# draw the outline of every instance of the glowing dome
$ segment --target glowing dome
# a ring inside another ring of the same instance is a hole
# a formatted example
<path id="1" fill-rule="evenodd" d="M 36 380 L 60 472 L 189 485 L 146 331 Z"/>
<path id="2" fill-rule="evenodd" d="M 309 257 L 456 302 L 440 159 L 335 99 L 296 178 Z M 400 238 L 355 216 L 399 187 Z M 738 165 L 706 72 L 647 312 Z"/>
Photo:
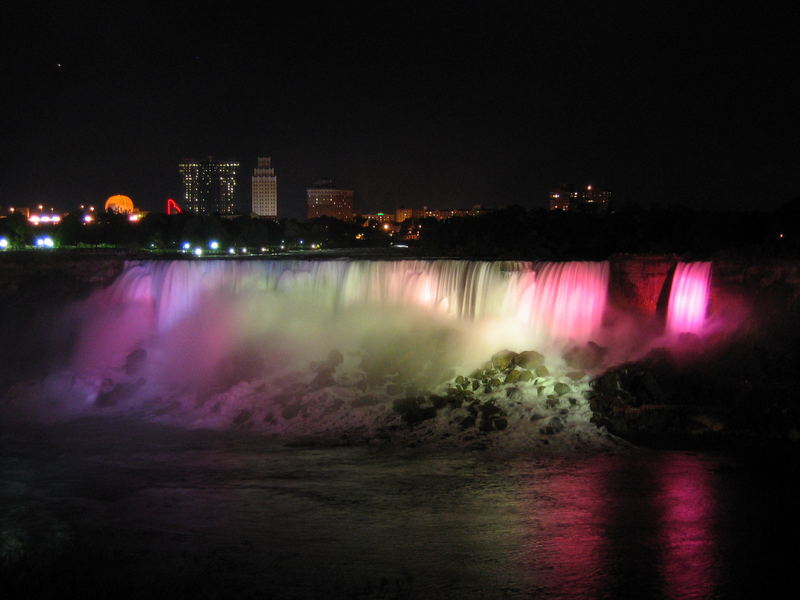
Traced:
<path id="1" fill-rule="evenodd" d="M 133 202 L 130 197 L 123 195 L 113 195 L 106 200 L 105 205 L 105 211 L 109 212 L 124 213 L 131 213 L 135 210 Z"/>

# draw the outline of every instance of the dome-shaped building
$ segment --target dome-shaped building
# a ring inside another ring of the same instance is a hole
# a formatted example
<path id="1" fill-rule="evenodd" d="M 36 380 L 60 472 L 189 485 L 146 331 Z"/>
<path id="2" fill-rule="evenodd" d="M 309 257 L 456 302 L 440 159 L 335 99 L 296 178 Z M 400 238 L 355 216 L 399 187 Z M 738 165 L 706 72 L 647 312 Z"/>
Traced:
<path id="1" fill-rule="evenodd" d="M 113 195 L 108 198 L 105 203 L 105 211 L 123 214 L 129 214 L 134 212 L 135 208 L 132 200 L 130 197 L 123 195 Z"/>

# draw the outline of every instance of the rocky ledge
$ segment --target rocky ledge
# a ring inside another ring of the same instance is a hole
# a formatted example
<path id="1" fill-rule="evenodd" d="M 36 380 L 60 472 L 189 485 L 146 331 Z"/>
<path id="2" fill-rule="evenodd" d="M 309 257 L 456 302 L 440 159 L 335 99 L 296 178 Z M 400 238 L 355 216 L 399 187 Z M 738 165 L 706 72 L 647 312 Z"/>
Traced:
<path id="1" fill-rule="evenodd" d="M 622 364 L 609 369 L 592 380 L 589 400 L 595 424 L 628 441 L 649 446 L 676 448 L 714 448 L 785 445 L 792 448 L 800 445 L 800 407 L 794 394 L 800 383 L 792 368 L 781 368 L 776 352 L 761 348 L 733 348 L 722 354 L 709 354 L 702 356 L 681 357 L 664 350 L 653 351 L 641 361 Z"/>

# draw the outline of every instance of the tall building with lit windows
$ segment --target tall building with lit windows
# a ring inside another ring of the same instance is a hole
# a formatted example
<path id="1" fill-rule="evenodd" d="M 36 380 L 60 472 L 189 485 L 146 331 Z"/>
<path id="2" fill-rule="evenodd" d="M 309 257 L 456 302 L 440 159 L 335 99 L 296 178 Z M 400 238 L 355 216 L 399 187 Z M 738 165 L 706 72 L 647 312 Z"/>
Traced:
<path id="1" fill-rule="evenodd" d="M 218 161 L 210 157 L 206 160 L 197 161 L 190 159 L 179 162 L 179 172 L 181 176 L 183 189 L 182 195 L 184 208 L 187 212 L 204 215 L 221 214 L 234 214 L 238 212 L 236 200 L 237 174 L 239 163 L 232 161 Z"/>
<path id="2" fill-rule="evenodd" d="M 588 212 L 604 212 L 608 210 L 611 197 L 611 192 L 597 189 L 592 185 L 588 185 L 581 189 L 577 188 L 571 184 L 563 184 L 557 189 L 550 193 L 550 211 L 557 211 Z"/>
<path id="3" fill-rule="evenodd" d="M 252 213 L 260 217 L 273 218 L 277 218 L 277 180 L 274 170 L 271 165 L 271 157 L 258 157 L 256 167 L 252 179 Z"/>
<path id="4" fill-rule="evenodd" d="M 308 219 L 324 216 L 328 216 L 345 221 L 349 221 L 354 217 L 353 196 L 353 190 L 342 189 L 335 186 L 331 180 L 322 180 L 316 182 L 307 189 Z"/>

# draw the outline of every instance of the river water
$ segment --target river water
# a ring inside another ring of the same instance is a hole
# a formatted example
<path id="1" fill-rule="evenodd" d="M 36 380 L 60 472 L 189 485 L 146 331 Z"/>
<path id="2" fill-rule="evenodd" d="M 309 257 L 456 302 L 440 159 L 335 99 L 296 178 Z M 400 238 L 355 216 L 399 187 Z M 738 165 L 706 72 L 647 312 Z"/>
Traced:
<path id="1" fill-rule="evenodd" d="M 0 438 L 0 534 L 2 538 L 2 598 L 28 598 L 76 596 L 202 598 L 688 598 L 769 597 L 783 583 L 793 583 L 800 521 L 791 489 L 798 469 L 785 459 L 634 449 L 556 457 L 504 456 L 497 453 L 361 447 L 286 447 L 261 435 L 177 429 L 125 420 L 94 418 L 48 426 L 3 426 Z"/>

